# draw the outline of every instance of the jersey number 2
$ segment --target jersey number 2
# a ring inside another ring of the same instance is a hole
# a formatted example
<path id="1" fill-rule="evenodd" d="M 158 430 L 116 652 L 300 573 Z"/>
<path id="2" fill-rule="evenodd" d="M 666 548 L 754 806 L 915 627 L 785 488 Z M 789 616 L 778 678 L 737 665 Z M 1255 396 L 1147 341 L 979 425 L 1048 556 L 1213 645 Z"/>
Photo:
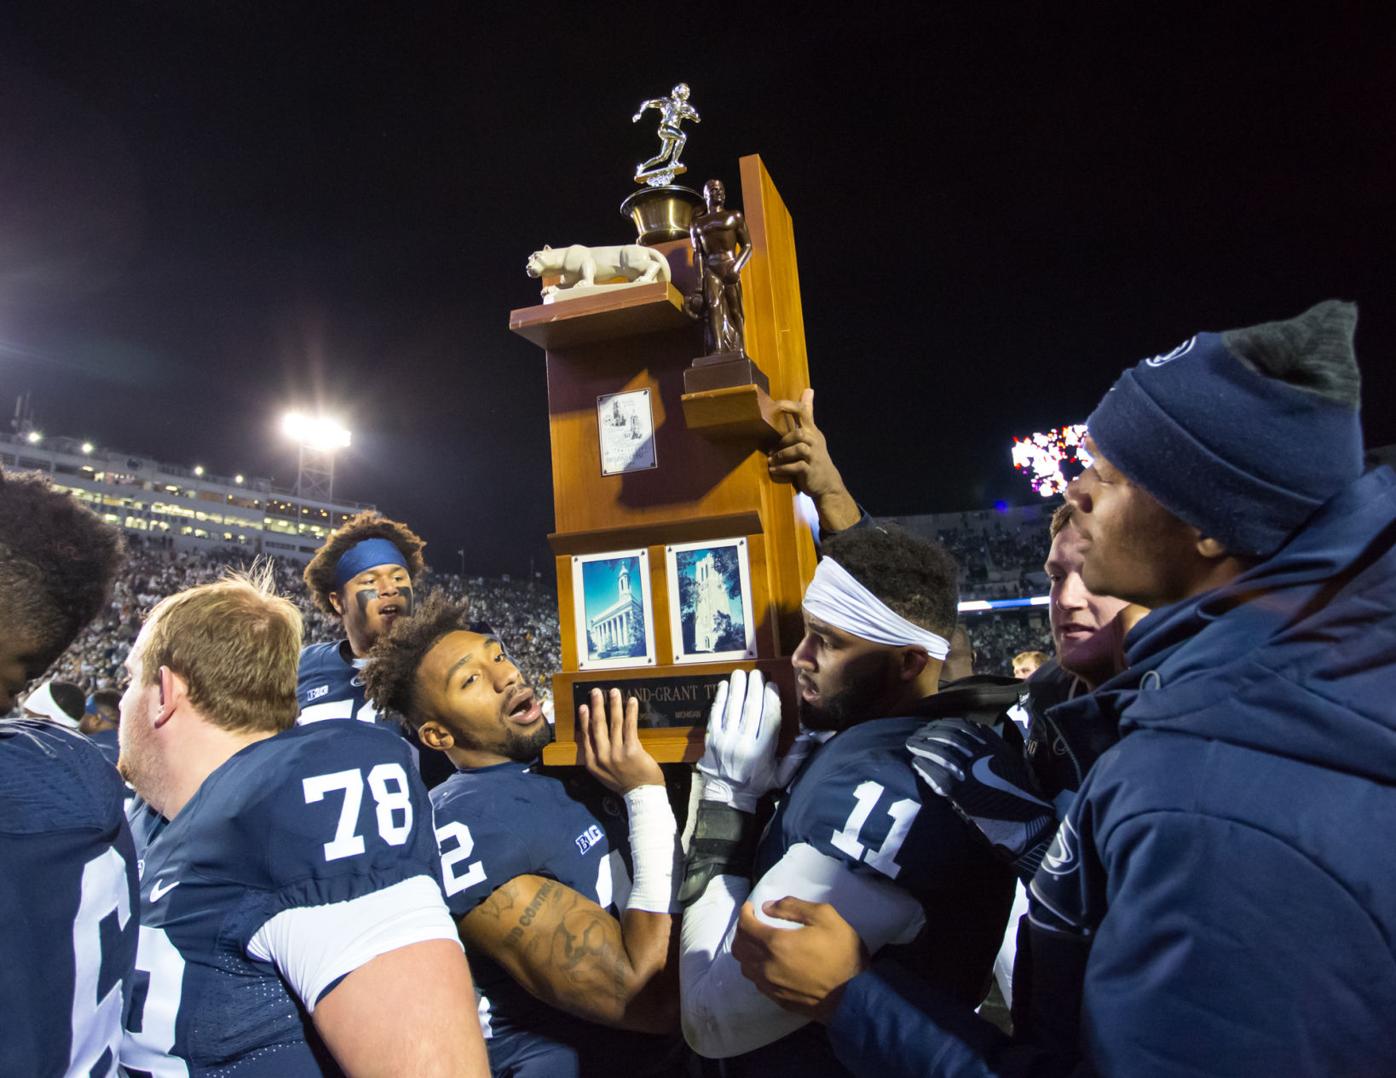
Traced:
<path id="1" fill-rule="evenodd" d="M 456 866 L 463 861 L 468 861 L 474 849 L 474 840 L 468 826 L 458 821 L 449 821 L 436 829 L 436 836 L 441 852 L 442 867 L 447 897 L 486 881 L 486 875 L 482 861 L 469 862 L 464 873 L 457 873 Z M 449 851 L 445 849 L 446 844 L 454 839 L 456 847 Z"/>
<path id="2" fill-rule="evenodd" d="M 324 855 L 327 861 L 365 853 L 364 837 L 356 832 L 363 795 L 364 778 L 361 769 L 348 770 L 305 778 L 302 782 L 306 804 L 319 802 L 331 791 L 342 791 L 344 795 L 334 838 L 324 844 Z M 397 763 L 380 763 L 368 772 L 367 783 L 376 805 L 376 823 L 380 835 L 389 845 L 400 846 L 406 842 L 411 832 L 413 813 L 410 790 L 405 770 Z"/>
<path id="3" fill-rule="evenodd" d="M 893 821 L 881 846 L 870 850 L 860 840 L 860 834 L 885 789 L 880 783 L 865 780 L 854 789 L 855 805 L 842 829 L 833 833 L 831 841 L 834 846 L 856 860 L 862 861 L 888 877 L 895 879 L 902 869 L 895 859 L 921 806 L 915 799 L 903 799 L 892 803 L 887 810 Z"/>

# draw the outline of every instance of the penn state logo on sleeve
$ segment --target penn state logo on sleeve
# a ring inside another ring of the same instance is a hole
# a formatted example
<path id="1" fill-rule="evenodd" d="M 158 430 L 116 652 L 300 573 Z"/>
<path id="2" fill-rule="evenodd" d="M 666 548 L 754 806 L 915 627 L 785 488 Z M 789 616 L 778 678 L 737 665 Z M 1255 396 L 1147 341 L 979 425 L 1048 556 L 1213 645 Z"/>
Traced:
<path id="1" fill-rule="evenodd" d="M 1196 343 L 1197 336 L 1195 335 L 1170 351 L 1145 360 L 1146 365 L 1153 368 L 1161 367 L 1189 353 Z"/>
<path id="2" fill-rule="evenodd" d="M 1092 935 L 1104 912 L 1103 879 L 1094 879 L 1083 864 L 1080 834 L 1069 815 L 1060 825 L 1054 839 L 1029 887 L 1030 915 L 1033 924 L 1052 932 L 1087 937 Z"/>
<path id="3" fill-rule="evenodd" d="M 1051 876 L 1060 877 L 1074 870 L 1077 865 L 1077 856 L 1076 852 L 1079 842 L 1069 818 L 1062 822 L 1041 864 L 1041 870 Z"/>

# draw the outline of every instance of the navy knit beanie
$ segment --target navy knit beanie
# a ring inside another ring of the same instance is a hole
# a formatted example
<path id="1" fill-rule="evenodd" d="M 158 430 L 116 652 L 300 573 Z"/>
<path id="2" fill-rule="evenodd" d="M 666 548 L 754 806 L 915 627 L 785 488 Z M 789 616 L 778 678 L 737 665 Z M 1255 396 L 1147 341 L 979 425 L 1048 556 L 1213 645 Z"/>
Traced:
<path id="1" fill-rule="evenodd" d="M 1087 420 L 1088 429 L 1103 456 L 1174 515 L 1220 543 L 1234 556 L 1268 557 L 1325 502 L 1362 473 L 1362 452 L 1356 359 L 1352 343 L 1356 305 L 1329 300 L 1291 320 L 1219 333 L 1201 332 L 1170 352 L 1143 361 L 1122 375 Z"/>

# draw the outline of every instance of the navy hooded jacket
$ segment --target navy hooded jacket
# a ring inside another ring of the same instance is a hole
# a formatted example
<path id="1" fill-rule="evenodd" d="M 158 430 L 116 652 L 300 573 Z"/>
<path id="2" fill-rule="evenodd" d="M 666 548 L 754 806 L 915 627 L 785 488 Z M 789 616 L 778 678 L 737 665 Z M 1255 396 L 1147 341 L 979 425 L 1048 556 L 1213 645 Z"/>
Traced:
<path id="1" fill-rule="evenodd" d="M 1034 1026 L 1011 1041 L 917 982 L 875 968 L 850 982 L 831 1022 L 830 1037 L 842 1061 L 860 1076 L 1089 1073 L 1140 1075 L 1389 1075 L 1396 1072 L 1396 474 L 1379 467 L 1330 500 L 1277 554 L 1222 588 L 1154 612 L 1130 634 L 1129 669 L 1094 694 L 1103 712 L 1119 716 L 1122 740 L 1095 763 L 1032 886 Z"/>

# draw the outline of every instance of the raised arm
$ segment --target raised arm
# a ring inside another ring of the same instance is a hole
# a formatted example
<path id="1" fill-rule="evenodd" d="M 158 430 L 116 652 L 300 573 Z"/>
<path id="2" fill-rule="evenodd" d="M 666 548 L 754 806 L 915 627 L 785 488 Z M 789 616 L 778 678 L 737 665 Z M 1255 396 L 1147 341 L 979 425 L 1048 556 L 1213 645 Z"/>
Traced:
<path id="1" fill-rule="evenodd" d="M 623 707 L 620 691 L 611 690 L 608 708 L 597 690 L 590 705 L 579 708 L 578 723 L 586 766 L 604 785 L 625 798 L 635 879 L 620 921 L 578 892 L 558 882 L 529 874 L 511 879 L 459 922 L 463 940 L 493 957 L 532 995 L 562 1010 L 608 1026 L 655 1033 L 673 1032 L 677 1026 L 678 984 L 670 954 L 676 826 L 658 765 L 643 748 L 638 737 L 638 700 L 632 697 Z"/>
<path id="2" fill-rule="evenodd" d="M 814 390 L 806 388 L 798 401 L 783 400 L 774 402 L 777 411 L 790 417 L 790 427 L 779 443 L 768 455 L 768 470 L 773 479 L 789 483 L 814 500 L 822 532 L 830 533 L 844 530 L 856 524 L 862 517 L 862 511 L 846 486 L 830 455 L 824 434 L 815 424 L 813 409 Z"/>
<path id="3" fill-rule="evenodd" d="M 664 107 L 667 103 L 667 99 L 649 99 L 641 103 L 636 112 L 632 117 L 632 122 L 638 122 L 646 110 L 653 108 L 662 111 Z"/>

